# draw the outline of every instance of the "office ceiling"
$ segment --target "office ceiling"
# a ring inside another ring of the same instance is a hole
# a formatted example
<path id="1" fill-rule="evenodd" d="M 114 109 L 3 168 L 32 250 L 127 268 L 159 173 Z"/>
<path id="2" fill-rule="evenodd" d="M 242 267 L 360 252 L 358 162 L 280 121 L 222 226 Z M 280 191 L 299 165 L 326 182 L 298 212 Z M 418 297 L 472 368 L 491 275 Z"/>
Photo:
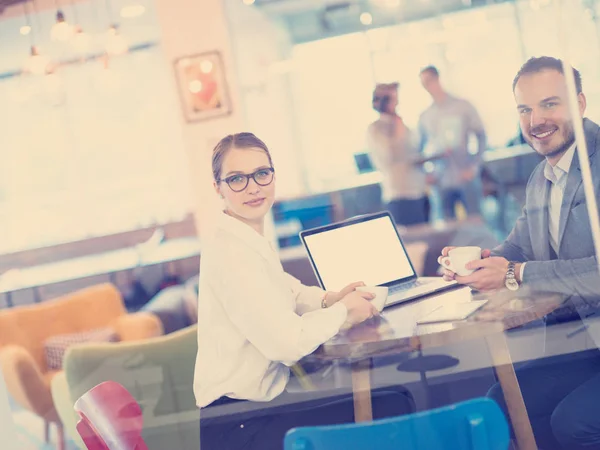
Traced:
<path id="1" fill-rule="evenodd" d="M 425 19 L 447 13 L 501 3 L 511 2 L 515 0 L 255 0 L 254 7 L 258 7 L 268 15 L 282 20 L 288 29 L 294 42 L 304 42 L 365 30 L 365 25 L 359 20 L 361 13 L 369 13 L 372 18 L 372 24 L 367 25 L 372 28 Z"/>

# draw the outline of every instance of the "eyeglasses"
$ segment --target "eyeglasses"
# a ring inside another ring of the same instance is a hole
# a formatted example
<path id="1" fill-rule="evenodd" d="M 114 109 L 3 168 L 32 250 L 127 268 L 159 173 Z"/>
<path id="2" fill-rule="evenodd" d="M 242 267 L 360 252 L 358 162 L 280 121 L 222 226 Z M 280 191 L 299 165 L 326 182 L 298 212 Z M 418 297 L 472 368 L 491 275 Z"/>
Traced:
<path id="1" fill-rule="evenodd" d="M 246 189 L 249 183 L 250 178 L 252 178 L 258 186 L 266 186 L 271 184 L 274 178 L 274 168 L 273 167 L 260 169 L 250 174 L 238 174 L 232 175 L 223 179 L 219 179 L 218 182 L 226 182 L 231 190 L 235 192 L 240 192 Z"/>

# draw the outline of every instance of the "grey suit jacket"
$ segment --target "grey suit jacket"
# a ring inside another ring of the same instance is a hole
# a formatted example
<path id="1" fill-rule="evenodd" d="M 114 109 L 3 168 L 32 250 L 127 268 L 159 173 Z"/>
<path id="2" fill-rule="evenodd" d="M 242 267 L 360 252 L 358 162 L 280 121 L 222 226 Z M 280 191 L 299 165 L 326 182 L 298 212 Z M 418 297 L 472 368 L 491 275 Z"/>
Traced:
<path id="1" fill-rule="evenodd" d="M 550 246 L 548 224 L 548 208 L 551 183 L 544 177 L 544 167 L 547 161 L 542 161 L 534 170 L 527 184 L 525 206 L 511 233 L 503 244 L 493 250 L 493 254 L 504 257 L 510 261 L 526 262 L 523 279 L 523 284 L 535 290 L 540 290 L 584 297 L 600 297 L 600 277 L 596 260 L 578 155 L 575 154 L 569 171 L 562 204 L 559 224 L 558 259 L 550 260 Z M 588 119 L 584 119 L 584 128 L 596 199 L 600 189 L 600 127 Z"/>

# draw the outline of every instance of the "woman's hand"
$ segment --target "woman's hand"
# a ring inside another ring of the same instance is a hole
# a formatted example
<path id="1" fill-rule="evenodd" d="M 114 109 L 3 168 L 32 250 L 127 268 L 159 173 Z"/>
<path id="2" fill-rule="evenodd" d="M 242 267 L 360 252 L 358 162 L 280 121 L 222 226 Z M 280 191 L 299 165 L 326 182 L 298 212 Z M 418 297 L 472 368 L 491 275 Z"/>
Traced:
<path id="1" fill-rule="evenodd" d="M 326 298 L 326 303 L 328 307 L 333 305 L 339 301 L 347 295 L 352 292 L 358 287 L 365 286 L 365 282 L 355 282 L 348 285 L 338 292 L 328 292 Z"/>
<path id="2" fill-rule="evenodd" d="M 340 302 L 345 305 L 347 309 L 347 316 L 346 323 L 352 326 L 363 322 L 366 320 L 378 315 L 379 313 L 374 305 L 370 302 L 374 297 L 372 293 L 357 291 L 353 291 L 346 295 Z"/>

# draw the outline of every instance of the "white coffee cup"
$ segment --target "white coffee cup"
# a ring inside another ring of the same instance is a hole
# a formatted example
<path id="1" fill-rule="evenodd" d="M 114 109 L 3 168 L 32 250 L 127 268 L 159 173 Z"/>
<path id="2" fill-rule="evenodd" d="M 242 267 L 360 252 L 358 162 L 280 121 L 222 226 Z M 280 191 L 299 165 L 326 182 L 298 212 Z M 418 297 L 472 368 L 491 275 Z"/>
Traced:
<path id="1" fill-rule="evenodd" d="M 458 247 L 453 249 L 448 252 L 448 256 L 444 257 L 441 257 L 440 262 L 442 266 L 460 276 L 466 276 L 471 274 L 475 271 L 473 270 L 466 269 L 466 264 L 472 261 L 481 259 L 482 248 L 475 246 L 469 246 L 465 247 Z"/>
<path id="2" fill-rule="evenodd" d="M 380 313 L 384 307 L 387 300 L 388 294 L 388 287 L 384 286 L 360 286 L 355 289 L 359 291 L 371 293 L 376 296 L 370 301 L 376 308 Z"/>

